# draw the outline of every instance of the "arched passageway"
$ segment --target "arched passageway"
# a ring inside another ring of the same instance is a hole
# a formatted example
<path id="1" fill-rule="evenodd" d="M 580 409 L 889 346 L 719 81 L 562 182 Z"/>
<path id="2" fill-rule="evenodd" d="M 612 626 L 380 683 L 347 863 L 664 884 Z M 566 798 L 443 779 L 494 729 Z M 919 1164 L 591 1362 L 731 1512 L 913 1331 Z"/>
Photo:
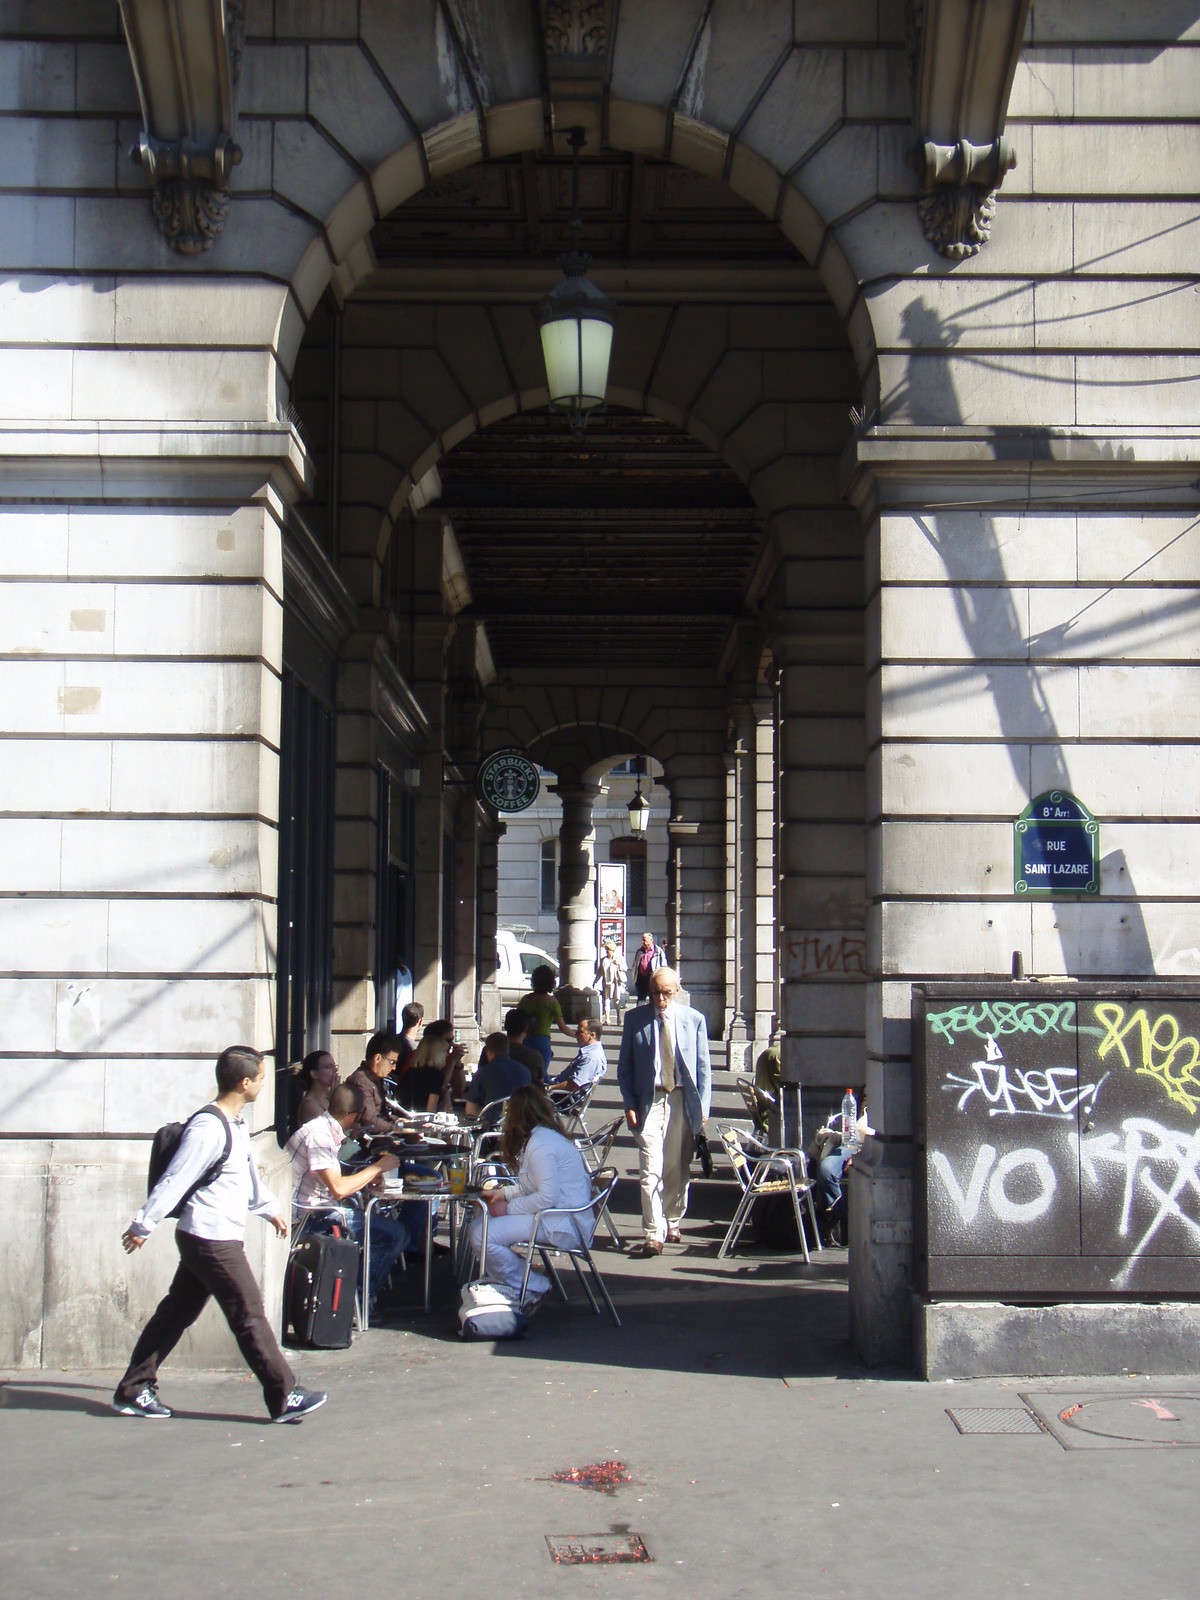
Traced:
<path id="1" fill-rule="evenodd" d="M 779 1014 L 780 949 L 861 948 L 864 927 L 862 769 L 862 543 L 857 516 L 842 502 L 837 468 L 861 382 L 849 342 L 821 281 L 781 232 L 724 184 L 671 163 L 606 149 L 584 163 L 580 194 L 593 276 L 620 299 L 607 410 L 579 441 L 547 410 L 533 307 L 558 270 L 548 261 L 566 237 L 569 167 L 559 155 L 533 152 L 467 168 L 417 194 L 371 231 L 372 264 L 348 296 L 323 301 L 298 356 L 294 394 L 318 473 L 310 520 L 358 601 L 392 615 L 397 663 L 430 717 L 430 748 L 443 746 L 457 773 L 444 788 L 423 765 L 416 814 L 439 806 L 443 825 L 424 828 L 425 850 L 455 863 L 459 917 L 482 927 L 464 889 L 466 857 L 455 833 L 477 831 L 461 787 L 482 752 L 514 743 L 554 770 L 575 833 L 586 839 L 599 783 L 584 771 L 633 750 L 661 762 L 670 796 L 663 931 L 691 994 L 738 1064 L 785 1028 L 789 1070 L 808 1087 L 815 1116 L 862 1066 L 862 960 L 810 971 Z M 595 918 L 563 914 L 562 964 L 577 982 L 594 960 Z M 441 991 L 420 969 L 447 947 L 445 930 L 414 942 L 418 986 Z M 485 990 L 490 937 L 475 941 Z M 456 1003 L 464 1020 L 476 1010 L 462 989 Z"/>

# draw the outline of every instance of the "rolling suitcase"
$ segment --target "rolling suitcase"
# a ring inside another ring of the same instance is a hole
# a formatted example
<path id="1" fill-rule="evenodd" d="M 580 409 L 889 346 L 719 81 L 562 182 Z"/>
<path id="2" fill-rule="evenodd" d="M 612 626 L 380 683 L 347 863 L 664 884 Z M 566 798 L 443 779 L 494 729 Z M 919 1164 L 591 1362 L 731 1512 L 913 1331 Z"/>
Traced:
<path id="1" fill-rule="evenodd" d="M 292 1251 L 287 1270 L 287 1317 L 295 1341 L 312 1348 L 336 1349 L 349 1347 L 351 1340 L 358 1278 L 359 1248 L 352 1239 L 322 1235 L 303 1239 Z"/>

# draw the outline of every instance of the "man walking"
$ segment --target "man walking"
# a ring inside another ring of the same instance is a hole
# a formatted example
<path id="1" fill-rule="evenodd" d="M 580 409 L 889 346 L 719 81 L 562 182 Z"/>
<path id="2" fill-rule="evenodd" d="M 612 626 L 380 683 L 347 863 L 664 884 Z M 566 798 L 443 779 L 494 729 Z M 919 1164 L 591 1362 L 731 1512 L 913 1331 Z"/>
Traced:
<path id="1" fill-rule="evenodd" d="M 643 1006 L 648 1002 L 650 981 L 654 973 L 667 967 L 667 956 L 663 947 L 655 943 L 653 936 L 649 931 L 644 931 L 641 938 L 641 944 L 635 959 L 633 971 L 634 982 L 638 1003 Z"/>
<path id="2" fill-rule="evenodd" d="M 649 1005 L 638 1006 L 626 1014 L 618 1062 L 618 1079 L 627 1120 L 638 1147 L 644 1241 L 632 1254 L 642 1257 L 660 1256 L 665 1243 L 682 1243 L 680 1226 L 687 1207 L 688 1176 L 695 1140 L 709 1112 L 711 1096 L 711 1069 L 707 1028 L 703 1014 L 678 1002 L 679 980 L 673 969 L 664 966 L 654 971 L 649 982 Z"/>
<path id="3" fill-rule="evenodd" d="M 216 1063 L 217 1097 L 188 1121 L 173 1158 L 121 1239 L 128 1255 L 141 1248 L 158 1223 L 181 1206 L 175 1238 L 181 1262 L 169 1289 L 137 1341 L 127 1369 L 114 1394 L 113 1409 L 123 1415 L 159 1419 L 171 1418 L 172 1411 L 157 1399 L 158 1368 L 213 1297 L 224 1314 L 242 1354 L 260 1381 L 272 1422 L 294 1422 L 326 1403 L 327 1394 L 300 1389 L 272 1332 L 243 1245 L 247 1210 L 270 1220 L 281 1239 L 287 1237 L 287 1223 L 277 1200 L 262 1186 L 252 1156 L 249 1129 L 242 1111 L 256 1100 L 266 1081 L 262 1055 L 246 1046 L 223 1050 Z"/>

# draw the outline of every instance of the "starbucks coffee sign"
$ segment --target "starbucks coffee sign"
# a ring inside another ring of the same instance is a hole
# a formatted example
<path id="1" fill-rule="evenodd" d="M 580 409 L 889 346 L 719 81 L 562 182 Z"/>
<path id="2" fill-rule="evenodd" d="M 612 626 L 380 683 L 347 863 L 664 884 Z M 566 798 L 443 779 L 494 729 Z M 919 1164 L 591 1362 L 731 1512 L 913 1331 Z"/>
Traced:
<path id="1" fill-rule="evenodd" d="M 500 814 L 510 815 L 524 811 L 534 804 L 538 797 L 540 786 L 539 768 L 519 749 L 506 749 L 495 752 L 484 759 L 477 770 L 476 787 L 478 797 Z"/>

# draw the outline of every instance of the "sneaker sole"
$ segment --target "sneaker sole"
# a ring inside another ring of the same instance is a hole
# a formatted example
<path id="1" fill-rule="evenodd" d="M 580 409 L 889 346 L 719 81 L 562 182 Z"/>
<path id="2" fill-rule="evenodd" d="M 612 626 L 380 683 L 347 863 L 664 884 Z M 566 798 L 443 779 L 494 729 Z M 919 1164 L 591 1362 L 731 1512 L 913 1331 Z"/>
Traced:
<path id="1" fill-rule="evenodd" d="M 322 1399 L 300 1411 L 292 1413 L 285 1413 L 271 1419 L 272 1424 L 297 1424 L 303 1421 L 306 1416 L 310 1415 L 327 1403 L 328 1396 L 326 1395 Z"/>
<path id="2" fill-rule="evenodd" d="M 160 1413 L 154 1413 L 145 1411 L 132 1405 L 120 1405 L 113 1403 L 112 1408 L 113 1412 L 118 1415 L 135 1417 L 146 1420 L 170 1420 L 173 1414 L 169 1409 Z"/>

